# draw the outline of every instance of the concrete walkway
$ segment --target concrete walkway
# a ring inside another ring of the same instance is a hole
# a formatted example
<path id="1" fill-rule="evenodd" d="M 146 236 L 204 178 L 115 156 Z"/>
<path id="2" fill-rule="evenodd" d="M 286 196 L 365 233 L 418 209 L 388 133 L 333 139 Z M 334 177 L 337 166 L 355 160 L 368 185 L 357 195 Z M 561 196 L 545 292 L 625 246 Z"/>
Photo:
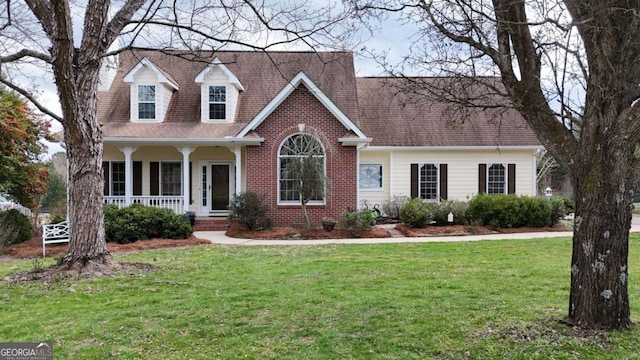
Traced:
<path id="1" fill-rule="evenodd" d="M 294 245 L 311 245 L 334 244 L 371 244 L 396 243 L 448 242 L 476 241 L 489 240 L 495 240 L 516 239 L 521 240 L 539 238 L 568 237 L 572 237 L 572 232 L 543 232 L 500 234 L 471 235 L 463 236 L 439 236 L 417 237 L 403 237 L 375 238 L 371 239 L 363 238 L 335 239 L 299 240 L 264 240 L 242 239 L 227 237 L 224 231 L 196 231 L 193 236 L 210 241 L 214 244 L 225 245 L 283 245 L 287 246 Z M 631 232 L 640 232 L 640 215 L 634 215 L 631 228 Z"/>

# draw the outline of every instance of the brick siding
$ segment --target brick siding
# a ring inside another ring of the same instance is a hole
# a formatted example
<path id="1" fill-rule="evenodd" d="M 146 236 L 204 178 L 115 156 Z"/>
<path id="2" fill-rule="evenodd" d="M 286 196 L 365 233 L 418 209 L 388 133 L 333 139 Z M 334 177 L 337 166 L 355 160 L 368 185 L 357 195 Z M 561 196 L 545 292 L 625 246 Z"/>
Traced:
<path id="1" fill-rule="evenodd" d="M 283 141 L 289 136 L 299 132 L 298 125 L 305 124 L 305 130 L 318 136 L 325 149 L 326 169 L 328 184 L 324 205 L 307 205 L 308 214 L 314 224 L 319 225 L 322 216 L 330 216 L 339 221 L 343 212 L 348 208 L 357 209 L 356 199 L 357 159 L 356 146 L 342 146 L 338 139 L 346 134 L 347 130 L 315 97 L 304 85 L 300 85 L 255 131 L 266 140 L 261 146 L 248 146 L 246 154 L 247 172 L 246 189 L 264 196 L 265 203 L 270 209 L 269 216 L 276 227 L 290 226 L 303 223 L 303 218 L 300 205 L 278 205 L 278 150 Z"/>

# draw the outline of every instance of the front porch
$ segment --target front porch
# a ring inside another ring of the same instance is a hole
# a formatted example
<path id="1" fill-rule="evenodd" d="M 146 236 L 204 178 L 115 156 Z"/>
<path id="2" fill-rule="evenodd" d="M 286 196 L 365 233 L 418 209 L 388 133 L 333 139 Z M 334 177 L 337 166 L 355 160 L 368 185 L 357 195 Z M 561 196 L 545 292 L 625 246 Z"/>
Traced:
<path id="1" fill-rule="evenodd" d="M 234 195 L 242 191 L 244 167 L 243 160 L 243 147 L 234 145 L 218 146 L 193 144 L 189 146 L 148 144 L 126 145 L 105 143 L 103 160 L 104 180 L 104 203 L 124 207 L 134 204 L 138 204 L 169 209 L 177 214 L 192 212 L 203 218 L 223 218 L 226 226 L 227 207 Z M 216 225 L 201 225 L 208 228 L 220 226 Z"/>

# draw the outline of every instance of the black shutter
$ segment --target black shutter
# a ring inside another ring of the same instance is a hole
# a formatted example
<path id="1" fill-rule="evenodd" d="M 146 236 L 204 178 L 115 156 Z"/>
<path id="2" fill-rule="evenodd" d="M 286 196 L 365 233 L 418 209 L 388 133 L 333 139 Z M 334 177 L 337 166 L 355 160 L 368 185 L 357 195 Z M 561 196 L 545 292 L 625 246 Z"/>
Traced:
<path id="1" fill-rule="evenodd" d="M 150 195 L 154 196 L 155 195 L 156 196 L 160 194 L 159 187 L 159 175 L 160 169 L 159 162 L 150 162 L 150 172 L 149 176 L 150 180 Z"/>
<path id="2" fill-rule="evenodd" d="M 103 190 L 103 195 L 105 196 L 109 196 L 110 192 L 109 193 L 110 175 L 110 169 L 109 167 L 110 163 L 105 161 L 106 162 L 102 162 L 103 172 L 104 185 Z"/>
<path id="3" fill-rule="evenodd" d="M 194 203 L 193 196 L 193 188 L 192 184 L 193 180 L 192 162 L 189 162 L 189 188 L 190 200 L 190 204 L 192 204 Z"/>
<path id="4" fill-rule="evenodd" d="M 515 194 L 516 190 L 516 182 L 515 178 L 516 176 L 516 164 L 508 164 L 508 194 Z"/>
<path id="5" fill-rule="evenodd" d="M 419 188 L 419 181 L 418 164 L 411 164 L 411 198 L 414 198 L 419 196 L 418 190 Z"/>
<path id="6" fill-rule="evenodd" d="M 140 161 L 133 161 L 133 168 L 132 172 L 133 178 L 133 194 L 134 196 L 138 196 L 142 195 L 142 162 Z"/>
<path id="7" fill-rule="evenodd" d="M 486 193 L 486 180 L 487 164 L 479 164 L 478 177 L 478 192 L 479 194 Z"/>
<path id="8" fill-rule="evenodd" d="M 447 190 L 448 186 L 447 182 L 448 178 L 448 165 L 446 164 L 441 164 L 439 165 L 440 179 L 440 199 L 443 200 L 447 200 L 448 196 Z"/>

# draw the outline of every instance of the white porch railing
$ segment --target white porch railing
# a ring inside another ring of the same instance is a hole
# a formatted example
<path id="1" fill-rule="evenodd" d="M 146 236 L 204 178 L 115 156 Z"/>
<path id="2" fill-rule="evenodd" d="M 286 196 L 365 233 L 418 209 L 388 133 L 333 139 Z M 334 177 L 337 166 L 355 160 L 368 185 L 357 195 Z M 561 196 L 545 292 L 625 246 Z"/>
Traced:
<path id="1" fill-rule="evenodd" d="M 5 211 L 13 209 L 15 209 L 24 215 L 30 217 L 32 216 L 32 213 L 30 209 L 19 204 L 12 203 L 9 203 L 5 204 L 1 204 L 0 207 L 0 211 Z"/>
<path id="2" fill-rule="evenodd" d="M 130 202 L 144 205 L 169 209 L 178 214 L 184 213 L 183 198 L 182 196 L 132 196 Z M 104 203 L 116 205 L 121 208 L 127 206 L 126 200 L 126 196 L 104 196 Z"/>

